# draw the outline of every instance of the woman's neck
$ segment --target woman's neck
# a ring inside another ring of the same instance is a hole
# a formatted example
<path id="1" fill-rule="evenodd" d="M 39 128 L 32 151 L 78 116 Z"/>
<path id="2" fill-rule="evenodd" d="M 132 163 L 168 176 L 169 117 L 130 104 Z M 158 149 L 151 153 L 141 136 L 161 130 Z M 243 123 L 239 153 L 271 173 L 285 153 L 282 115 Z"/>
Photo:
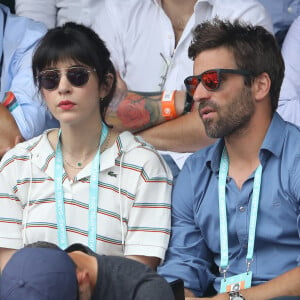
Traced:
<path id="1" fill-rule="evenodd" d="M 73 180 L 80 170 L 84 168 L 88 164 L 92 161 L 98 149 L 101 135 L 101 122 L 98 127 L 94 125 L 92 128 L 76 128 L 73 126 L 61 126 L 61 133 L 60 138 L 57 129 L 49 132 L 48 137 L 50 144 L 55 151 L 58 141 L 59 137 L 60 139 L 64 168 L 70 180 Z"/>
<path id="2" fill-rule="evenodd" d="M 101 122 L 98 123 L 88 124 L 77 126 L 71 126 L 61 125 L 61 134 L 60 138 L 62 149 L 63 154 L 67 153 L 71 153 L 75 157 L 83 157 L 87 156 L 92 153 L 95 153 L 99 145 L 101 136 L 102 128 Z"/>

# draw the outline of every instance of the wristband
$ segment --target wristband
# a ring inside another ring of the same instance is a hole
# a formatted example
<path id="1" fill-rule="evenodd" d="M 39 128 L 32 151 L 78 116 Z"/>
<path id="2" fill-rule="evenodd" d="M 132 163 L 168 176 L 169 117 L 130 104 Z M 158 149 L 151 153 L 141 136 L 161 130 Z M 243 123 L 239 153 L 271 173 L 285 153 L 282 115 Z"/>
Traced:
<path id="1" fill-rule="evenodd" d="M 18 105 L 17 101 L 13 92 L 9 91 L 5 93 L 4 99 L 2 103 L 11 113 Z"/>
<path id="2" fill-rule="evenodd" d="M 162 94 L 161 100 L 162 116 L 165 117 L 166 120 L 170 120 L 176 118 L 177 116 L 175 105 L 175 95 L 176 91 L 164 91 Z"/>
<path id="3" fill-rule="evenodd" d="M 191 112 L 194 102 L 193 97 L 188 93 L 186 93 L 186 97 L 184 107 L 183 114 L 185 114 Z"/>

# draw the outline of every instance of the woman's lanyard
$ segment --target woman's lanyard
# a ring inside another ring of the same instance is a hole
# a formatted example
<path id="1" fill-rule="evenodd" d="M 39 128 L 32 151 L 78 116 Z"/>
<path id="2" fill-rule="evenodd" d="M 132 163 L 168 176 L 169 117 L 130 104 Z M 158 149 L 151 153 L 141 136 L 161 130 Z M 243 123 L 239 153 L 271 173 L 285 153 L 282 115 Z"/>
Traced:
<path id="1" fill-rule="evenodd" d="M 227 152 L 225 146 L 222 153 L 220 165 L 219 176 L 219 205 L 220 227 L 220 239 L 221 253 L 220 272 L 224 274 L 224 279 L 226 282 L 226 273 L 228 269 L 229 265 L 228 256 L 228 231 L 227 224 L 226 201 L 226 181 L 228 173 L 229 165 L 229 161 Z M 248 273 L 250 269 L 250 265 L 253 259 L 253 255 L 255 238 L 255 234 L 259 201 L 260 190 L 261 184 L 262 168 L 261 163 L 256 169 L 254 178 L 252 199 L 250 219 L 248 238 L 248 247 L 246 259 L 247 273 Z"/>
<path id="2" fill-rule="evenodd" d="M 92 162 L 91 170 L 89 196 L 89 206 L 88 223 L 88 245 L 94 252 L 96 249 L 97 218 L 98 196 L 98 185 L 100 165 L 100 148 L 106 138 L 108 133 L 108 129 L 106 125 L 102 122 L 102 128 L 100 141 L 99 145 L 98 150 Z M 58 236 L 58 243 L 60 248 L 64 249 L 68 247 L 68 243 L 66 225 L 66 221 L 64 201 L 63 180 L 63 159 L 60 140 L 61 130 L 59 130 L 58 137 L 58 142 L 56 147 L 55 166 L 55 191 L 56 209 L 56 213 Z"/>

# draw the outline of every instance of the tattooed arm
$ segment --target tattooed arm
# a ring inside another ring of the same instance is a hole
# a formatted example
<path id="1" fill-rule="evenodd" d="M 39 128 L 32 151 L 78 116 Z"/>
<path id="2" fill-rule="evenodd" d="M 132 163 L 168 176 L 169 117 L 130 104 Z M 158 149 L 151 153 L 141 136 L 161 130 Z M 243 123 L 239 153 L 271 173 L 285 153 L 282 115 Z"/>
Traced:
<path id="1" fill-rule="evenodd" d="M 152 92 L 154 93 L 140 92 L 129 91 L 125 94 L 115 96 L 106 113 L 106 119 L 109 124 L 113 125 L 116 130 L 121 131 L 128 130 L 132 132 L 138 132 L 165 122 L 166 120 L 161 113 L 161 98 L 162 92 Z M 178 116 L 182 114 L 185 101 L 185 91 L 177 91 L 175 94 L 175 103 L 176 111 Z"/>
<path id="2" fill-rule="evenodd" d="M 179 152 L 193 152 L 214 142 L 214 140 L 206 136 L 203 124 L 196 108 L 190 113 L 183 115 L 183 111 L 186 98 L 186 91 L 176 91 L 175 96 L 175 105 L 178 118 L 168 121 L 161 115 L 161 98 L 162 92 L 146 93 L 141 92 L 127 91 L 126 83 L 118 76 L 118 84 L 116 93 L 106 113 L 106 121 L 119 131 L 129 130 L 142 136 L 145 140 L 153 145 L 156 149 Z"/>
<path id="3" fill-rule="evenodd" d="M 142 136 L 145 140 L 153 145 L 156 149 L 179 152 L 193 152 L 214 142 L 214 140 L 208 137 L 205 132 L 203 124 L 196 109 L 186 115 L 182 115 L 185 101 L 185 92 L 181 91 L 176 91 L 175 96 L 175 105 L 178 118 L 168 121 L 161 115 L 161 92 L 155 93 L 134 92 L 130 91 L 124 97 L 118 97 L 119 101 L 113 100 L 106 114 L 106 121 L 119 131 L 129 130 Z"/>

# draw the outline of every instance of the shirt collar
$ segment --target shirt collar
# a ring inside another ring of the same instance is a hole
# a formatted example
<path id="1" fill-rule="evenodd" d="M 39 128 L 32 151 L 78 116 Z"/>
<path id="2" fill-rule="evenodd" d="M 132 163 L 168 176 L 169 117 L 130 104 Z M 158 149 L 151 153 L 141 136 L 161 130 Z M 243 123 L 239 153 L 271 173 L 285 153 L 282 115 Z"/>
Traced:
<path id="1" fill-rule="evenodd" d="M 279 157 L 282 151 L 282 150 L 286 136 L 286 124 L 287 124 L 280 116 L 276 111 L 273 116 L 272 120 L 267 132 L 260 150 L 260 155 L 265 150 L 269 152 L 278 157 Z"/>
<path id="2" fill-rule="evenodd" d="M 279 157 L 282 151 L 283 146 L 286 134 L 286 122 L 281 118 L 277 112 L 275 112 L 271 121 L 270 125 L 268 129 L 262 145 L 260 149 L 259 157 L 262 164 L 262 166 L 270 155 L 275 155 L 273 156 Z M 208 151 L 207 158 L 205 162 L 206 166 L 214 172 L 218 172 L 219 170 L 220 161 L 222 153 L 224 146 L 224 138 L 218 140 L 215 144 L 211 146 L 211 151 Z"/>

